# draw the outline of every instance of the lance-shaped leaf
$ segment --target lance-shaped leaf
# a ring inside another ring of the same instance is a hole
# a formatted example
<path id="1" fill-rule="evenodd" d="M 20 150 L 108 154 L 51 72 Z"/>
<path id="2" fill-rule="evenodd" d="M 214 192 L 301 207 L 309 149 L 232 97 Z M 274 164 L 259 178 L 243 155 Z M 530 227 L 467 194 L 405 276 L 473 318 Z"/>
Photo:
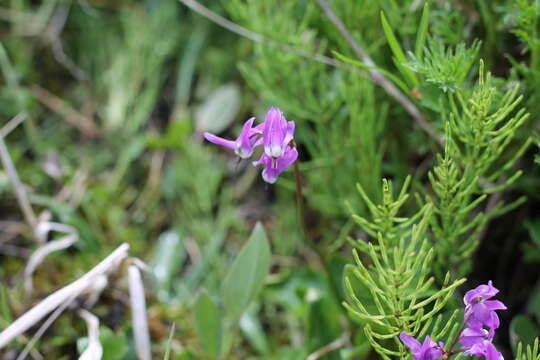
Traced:
<path id="1" fill-rule="evenodd" d="M 223 303 L 228 316 L 232 319 L 237 320 L 264 285 L 264 280 L 269 271 L 271 255 L 270 249 L 266 235 L 261 224 L 257 223 L 248 241 L 244 246 L 236 258 L 224 281 L 222 290 L 223 298 Z"/>

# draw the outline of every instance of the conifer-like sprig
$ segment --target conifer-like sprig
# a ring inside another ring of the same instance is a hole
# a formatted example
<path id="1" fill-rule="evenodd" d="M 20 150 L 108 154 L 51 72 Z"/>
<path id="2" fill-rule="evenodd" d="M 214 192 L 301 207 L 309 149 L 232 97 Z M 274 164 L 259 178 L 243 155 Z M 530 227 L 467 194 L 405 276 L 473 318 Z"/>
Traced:
<path id="1" fill-rule="evenodd" d="M 398 216 L 398 211 L 408 198 L 407 190 L 408 178 L 397 199 L 393 200 L 391 182 L 383 180 L 382 204 L 376 206 L 359 187 L 360 193 L 371 212 L 370 220 L 355 215 L 356 220 L 364 230 L 370 234 L 376 233 L 375 243 L 359 241 L 357 248 L 361 253 L 354 251 L 355 266 L 346 267 L 344 280 L 347 301 L 344 305 L 349 312 L 352 318 L 364 325 L 364 330 L 371 345 L 385 360 L 393 357 L 404 358 L 407 352 L 397 336 L 402 332 L 417 336 L 425 336 L 429 328 L 432 339 L 442 340 L 456 335 L 459 325 L 456 320 L 457 312 L 453 313 L 445 325 L 441 329 L 442 318 L 438 315 L 452 296 L 454 289 L 466 280 L 462 279 L 452 282 L 448 273 L 441 287 L 435 287 L 430 267 L 434 252 L 425 236 L 433 210 L 431 204 L 427 204 L 412 218 L 417 219 L 417 224 L 412 224 L 410 219 Z"/>
<path id="2" fill-rule="evenodd" d="M 434 195 L 427 195 L 425 203 L 434 203 L 434 216 L 431 221 L 431 228 L 436 251 L 435 274 L 440 281 L 449 268 L 457 272 L 457 276 L 466 275 L 470 262 L 469 256 L 478 246 L 478 236 L 490 218 L 501 214 L 519 205 L 525 199 L 521 198 L 509 204 L 499 201 L 481 209 L 488 195 L 505 190 L 521 176 L 522 170 L 512 171 L 512 167 L 530 145 L 531 139 L 525 140 L 512 155 L 508 156 L 504 152 L 514 139 L 517 131 L 526 121 L 529 116 L 523 108 L 518 108 L 522 98 L 518 93 L 517 85 L 503 93 L 492 84 L 491 73 L 485 73 L 483 62 L 480 60 L 478 85 L 470 92 L 460 91 L 449 95 L 449 109 L 443 113 L 447 124 L 446 129 L 447 143 L 443 154 L 438 156 L 438 163 L 429 176 Z"/>
<path id="3" fill-rule="evenodd" d="M 515 360 L 540 360 L 540 353 L 539 340 L 540 339 L 536 338 L 532 346 L 527 344 L 526 351 L 523 351 L 523 346 L 521 342 L 518 345 Z"/>

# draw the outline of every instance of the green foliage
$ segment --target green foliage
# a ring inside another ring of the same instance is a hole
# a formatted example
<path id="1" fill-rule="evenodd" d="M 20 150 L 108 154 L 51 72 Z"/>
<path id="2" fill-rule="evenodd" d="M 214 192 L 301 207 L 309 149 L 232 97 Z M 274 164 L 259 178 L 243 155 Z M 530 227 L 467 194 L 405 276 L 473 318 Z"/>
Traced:
<path id="1" fill-rule="evenodd" d="M 219 359 L 221 350 L 222 332 L 222 327 L 220 310 L 210 296 L 205 292 L 201 292 L 195 301 L 194 307 L 195 327 L 201 347 L 206 355 L 213 359 Z"/>
<path id="2" fill-rule="evenodd" d="M 489 219 L 508 211 L 523 202 L 522 198 L 508 204 L 498 201 L 486 206 L 485 210 L 478 211 L 473 215 L 473 211 L 483 203 L 489 195 L 506 189 L 521 176 L 522 171 L 512 172 L 512 167 L 529 146 L 531 139 L 525 139 L 514 154 L 505 156 L 504 152 L 515 137 L 517 131 L 525 122 L 529 116 L 523 108 L 517 108 L 523 97 L 517 95 L 518 88 L 515 86 L 503 92 L 492 84 L 491 75 L 484 72 L 484 64 L 480 61 L 479 82 L 471 91 L 459 91 L 454 94 L 449 94 L 449 109 L 443 115 L 447 122 L 447 144 L 443 155 L 438 157 L 438 163 L 429 176 L 434 195 L 426 195 L 425 202 L 434 204 L 435 215 L 430 223 L 434 238 L 436 264 L 435 273 L 441 281 L 449 265 L 459 276 L 468 273 L 470 263 L 468 258 L 478 245 L 478 236 Z"/>
<path id="3" fill-rule="evenodd" d="M 441 39 L 437 39 L 430 37 L 427 42 L 427 46 L 424 50 L 424 54 L 422 59 L 418 59 L 414 54 L 408 53 L 411 60 L 407 65 L 414 71 L 422 75 L 428 83 L 432 83 L 445 92 L 449 91 L 453 92 L 461 87 L 476 59 L 480 46 L 480 42 L 475 41 L 468 49 L 464 43 L 460 43 L 454 48 L 445 46 Z"/>
<path id="4" fill-rule="evenodd" d="M 249 239 L 236 258 L 224 280 L 222 290 L 224 307 L 229 317 L 238 320 L 249 304 L 264 286 L 264 282 L 270 267 L 270 260 L 271 256 L 270 249 L 264 229 L 260 223 L 257 223 Z"/>
<path id="5" fill-rule="evenodd" d="M 438 315 L 452 297 L 456 287 L 463 283 L 465 279 L 451 281 L 448 273 L 440 289 L 435 286 L 430 267 L 434 252 L 426 235 L 432 215 L 432 204 L 425 205 L 414 217 L 419 220 L 417 224 L 412 224 L 410 219 L 396 216 L 407 199 L 407 181 L 397 198 L 393 199 L 391 184 L 385 180 L 383 184 L 383 202 L 376 206 L 360 191 L 371 211 L 371 220 L 356 216 L 356 220 L 362 228 L 370 234 L 376 234 L 376 244 L 359 239 L 355 243 L 365 257 L 354 251 L 355 268 L 345 273 L 345 282 L 347 297 L 345 305 L 353 319 L 362 324 L 369 342 L 384 360 L 393 357 L 405 358 L 407 351 L 397 336 L 402 332 L 421 337 L 430 329 L 431 337 L 436 340 L 443 340 L 456 335 L 459 325 L 456 320 L 457 312 L 453 313 L 451 317 L 441 329 L 442 315 Z M 358 299 L 364 291 L 369 291 L 369 302 Z"/>
<path id="6" fill-rule="evenodd" d="M 526 351 L 523 351 L 523 347 L 522 343 L 519 343 L 518 346 L 517 350 L 517 354 L 515 358 L 517 360 L 539 360 L 540 358 L 539 344 L 539 340 L 537 337 L 534 342 L 534 344 L 526 346 Z"/>

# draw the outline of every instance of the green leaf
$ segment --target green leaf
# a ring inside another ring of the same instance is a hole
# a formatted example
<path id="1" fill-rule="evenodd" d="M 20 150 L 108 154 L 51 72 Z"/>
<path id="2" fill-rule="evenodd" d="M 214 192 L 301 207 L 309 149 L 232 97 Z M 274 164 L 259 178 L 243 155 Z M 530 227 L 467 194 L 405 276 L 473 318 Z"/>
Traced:
<path id="1" fill-rule="evenodd" d="M 270 249 L 266 235 L 262 225 L 257 223 L 248 241 L 244 246 L 236 258 L 224 281 L 222 289 L 223 301 L 227 315 L 236 320 L 240 318 L 241 315 L 263 286 L 265 278 L 269 271 L 271 255 Z"/>
<path id="2" fill-rule="evenodd" d="M 0 299 L 1 313 L 3 320 L 5 320 L 6 324 L 9 324 L 13 322 L 13 319 L 11 311 L 9 306 L 8 293 L 5 286 L 4 285 L 0 285 Z M 4 326 L 5 324 L 1 325 Z"/>
<path id="3" fill-rule="evenodd" d="M 240 329 L 244 337 L 247 339 L 254 349 L 256 349 L 259 353 L 264 355 L 269 353 L 270 349 L 267 339 L 266 335 L 263 329 L 260 321 L 257 315 L 258 306 L 253 306 L 253 303 L 244 314 L 241 316 L 239 326 L 240 324 Z"/>
<path id="4" fill-rule="evenodd" d="M 234 84 L 228 84 L 220 87 L 212 92 L 201 106 L 197 110 L 195 114 L 196 128 L 198 132 L 206 132 L 219 133 L 226 129 L 232 123 L 238 112 L 240 105 L 240 91 L 238 85 Z"/>
<path id="5" fill-rule="evenodd" d="M 178 232 L 174 231 L 166 231 L 160 235 L 156 247 L 154 256 L 150 264 L 155 281 L 158 296 L 163 300 L 168 300 L 171 286 L 171 281 L 173 277 L 180 269 L 186 257 L 186 252 L 183 240 Z"/>
<path id="6" fill-rule="evenodd" d="M 522 346 L 532 345 L 534 341 L 535 337 L 539 332 L 539 330 L 532 320 L 528 316 L 522 315 L 516 315 L 512 320 L 510 324 L 510 340 L 514 353 L 516 352 L 517 346 L 520 341 L 524 345 Z"/>
<path id="7" fill-rule="evenodd" d="M 173 323 L 171 327 L 169 336 L 167 342 L 164 356 L 163 360 L 169 360 L 171 347 L 172 347 L 172 342 L 175 329 L 176 325 L 176 323 Z"/>
<path id="8" fill-rule="evenodd" d="M 426 40 L 429 22 L 429 4 L 425 3 L 422 14 L 416 39 L 415 48 L 415 56 L 421 59 Z"/>
<path id="9" fill-rule="evenodd" d="M 197 298 L 194 305 L 195 327 L 199 342 L 204 352 L 213 359 L 219 359 L 221 351 L 222 333 L 221 315 L 219 309 L 207 292 L 203 291 Z"/>
<path id="10" fill-rule="evenodd" d="M 306 297 L 309 303 L 308 312 L 307 331 L 306 338 L 308 351 L 314 351 L 334 341 L 341 336 L 342 330 L 340 324 L 340 308 L 330 296 L 330 292 L 321 292 L 319 289 L 309 288 Z M 339 360 L 340 358 L 338 353 L 334 351 L 328 354 L 324 359 L 333 360 Z"/>
<path id="11" fill-rule="evenodd" d="M 540 322 L 540 287 L 535 289 L 529 297 L 527 305 L 527 311 L 534 315 L 535 316 L 537 321 Z"/>
<path id="12" fill-rule="evenodd" d="M 395 36 L 393 31 L 384 14 L 381 10 L 381 20 L 384 32 L 389 45 L 395 58 L 396 65 L 400 71 L 409 81 L 413 86 L 417 86 L 418 81 L 414 73 L 403 65 L 409 62 Z"/>

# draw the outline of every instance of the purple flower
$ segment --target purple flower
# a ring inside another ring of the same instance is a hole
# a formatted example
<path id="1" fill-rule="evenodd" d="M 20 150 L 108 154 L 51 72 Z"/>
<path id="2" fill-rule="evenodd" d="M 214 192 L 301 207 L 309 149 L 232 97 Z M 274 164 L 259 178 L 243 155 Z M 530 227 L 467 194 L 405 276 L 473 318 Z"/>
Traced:
<path id="1" fill-rule="evenodd" d="M 495 311 L 498 310 L 505 310 L 506 306 L 501 302 L 497 300 L 488 300 L 499 292 L 499 290 L 492 286 L 492 281 L 490 280 L 487 285 L 481 285 L 474 289 L 467 292 L 464 298 L 465 308 L 465 322 L 471 329 L 481 329 L 484 325 L 490 328 L 490 333 L 489 335 L 492 339 L 494 330 L 498 328 L 500 324 L 499 319 Z"/>
<path id="2" fill-rule="evenodd" d="M 205 132 L 204 137 L 209 141 L 215 144 L 234 150 L 239 157 L 246 159 L 252 156 L 255 146 L 264 145 L 265 152 L 261 156 L 259 160 L 253 163 L 254 166 L 261 165 L 265 165 L 262 174 L 263 179 L 269 183 L 274 183 L 282 172 L 297 160 L 298 152 L 295 147 L 290 145 L 294 137 L 295 123 L 292 121 L 287 122 L 281 110 L 277 108 L 270 108 L 266 115 L 263 123 L 253 126 L 255 118 L 251 118 L 245 122 L 241 133 L 235 141 L 231 140 L 225 139 L 210 133 Z"/>
<path id="3" fill-rule="evenodd" d="M 485 340 L 484 341 L 474 344 L 470 349 L 465 351 L 464 355 L 472 356 L 483 357 L 487 360 L 504 360 L 504 359 L 501 353 L 497 351 L 497 350 L 490 340 Z"/>
<path id="4" fill-rule="evenodd" d="M 443 354 L 442 348 L 445 346 L 441 343 L 438 344 L 431 340 L 429 336 L 426 336 L 422 345 L 421 343 L 412 336 L 408 335 L 403 331 L 399 336 L 402 342 L 410 348 L 413 355 L 414 360 L 433 360 L 441 358 Z"/>
<path id="5" fill-rule="evenodd" d="M 465 348 L 470 348 L 479 343 L 481 343 L 487 340 L 492 341 L 489 337 L 489 332 L 484 329 L 477 329 L 467 328 L 462 331 L 459 337 L 458 342 Z"/>
<path id="6" fill-rule="evenodd" d="M 262 135 L 261 124 L 252 128 L 255 118 L 253 117 L 246 121 L 238 138 L 234 141 L 222 138 L 207 132 L 204 133 L 204 137 L 209 141 L 215 144 L 234 150 L 239 157 L 245 159 L 250 158 L 255 147 L 261 144 L 260 136 Z"/>
<path id="7" fill-rule="evenodd" d="M 254 166 L 265 165 L 265 167 L 262 172 L 262 176 L 265 182 L 272 184 L 275 183 L 279 175 L 298 159 L 298 153 L 295 147 L 287 146 L 283 152 L 282 156 L 275 158 L 270 156 L 265 153 L 262 154 L 259 160 L 253 163 Z"/>
<path id="8" fill-rule="evenodd" d="M 292 121 L 287 122 L 282 112 L 277 108 L 271 108 L 265 116 L 263 135 L 263 141 L 265 152 L 269 157 L 279 158 L 283 155 L 294 135 L 295 123 Z"/>

